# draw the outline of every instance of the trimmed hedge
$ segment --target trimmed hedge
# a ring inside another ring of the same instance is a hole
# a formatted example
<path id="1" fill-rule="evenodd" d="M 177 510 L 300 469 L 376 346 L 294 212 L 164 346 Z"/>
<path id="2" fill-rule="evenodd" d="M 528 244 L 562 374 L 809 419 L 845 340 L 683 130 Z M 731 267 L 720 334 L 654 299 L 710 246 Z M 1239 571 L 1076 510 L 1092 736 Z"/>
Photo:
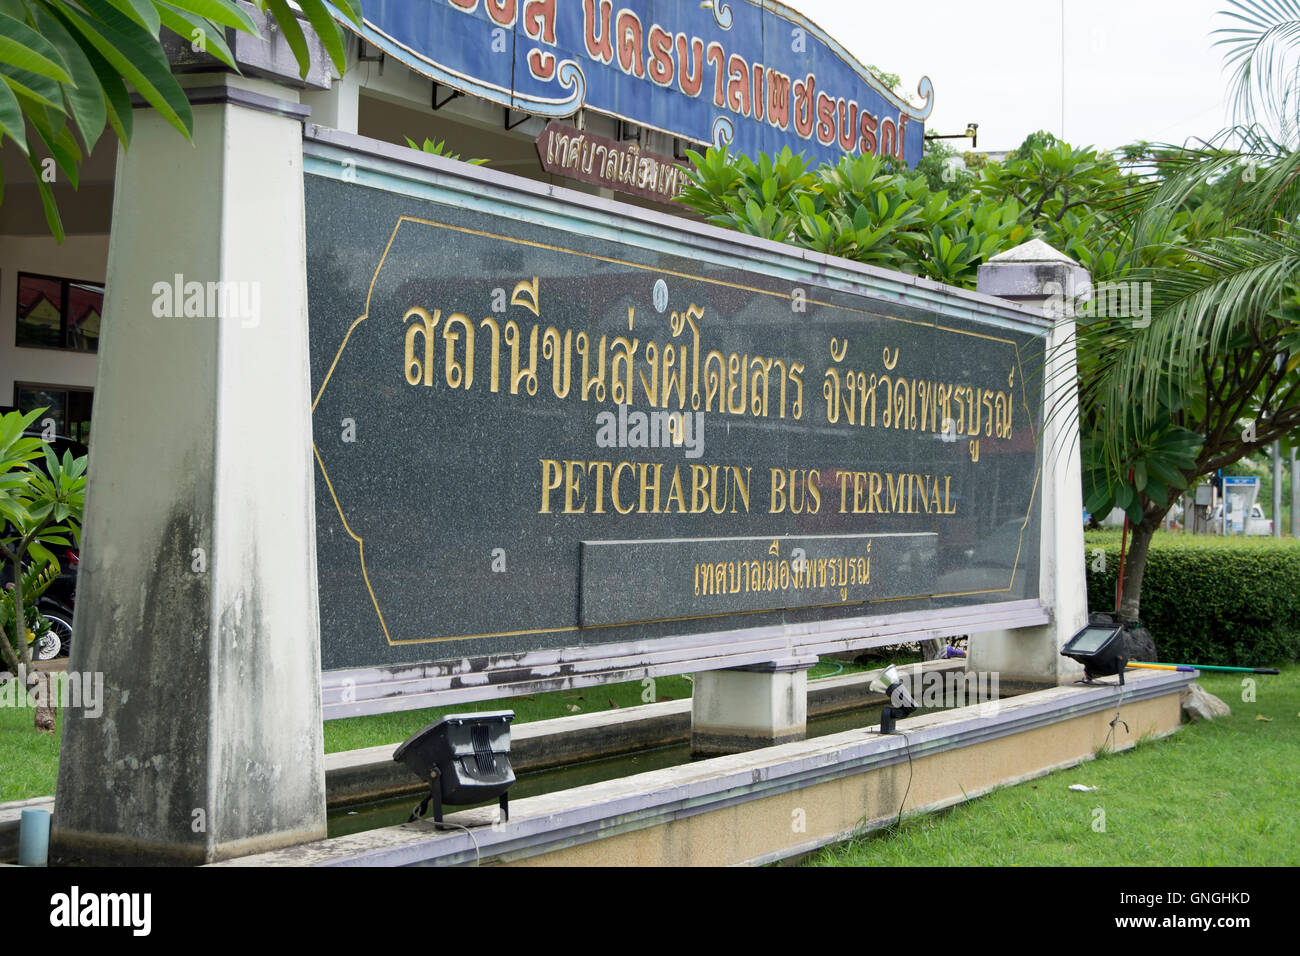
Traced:
<path id="1" fill-rule="evenodd" d="M 1162 661 L 1225 666 L 1271 666 L 1300 659 L 1300 541 L 1290 539 L 1217 537 L 1159 531 L 1153 538 L 1144 577 L 1140 617 L 1154 638 Z M 1085 533 L 1089 610 L 1113 611 L 1121 541 L 1118 530 Z M 1105 553 L 1105 571 L 1096 570 L 1098 548 Z"/>

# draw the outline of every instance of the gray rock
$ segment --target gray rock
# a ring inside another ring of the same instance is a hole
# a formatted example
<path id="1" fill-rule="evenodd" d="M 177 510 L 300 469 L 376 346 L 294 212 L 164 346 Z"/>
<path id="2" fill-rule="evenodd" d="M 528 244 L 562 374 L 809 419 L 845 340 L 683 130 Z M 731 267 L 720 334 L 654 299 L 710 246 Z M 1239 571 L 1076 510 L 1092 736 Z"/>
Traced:
<path id="1" fill-rule="evenodd" d="M 1150 632 L 1139 623 L 1135 626 L 1131 626 L 1125 632 L 1128 660 L 1154 663 L 1160 660 L 1156 646 Z"/>
<path id="2" fill-rule="evenodd" d="M 1191 683 L 1181 696 L 1181 705 L 1184 718 L 1189 722 L 1197 722 L 1201 720 L 1212 720 L 1218 717 L 1231 716 L 1231 710 L 1222 700 L 1204 690 L 1198 683 Z"/>
<path id="3" fill-rule="evenodd" d="M 1124 624 L 1125 628 L 1124 637 L 1126 660 L 1153 663 L 1160 661 L 1157 647 L 1150 633 L 1139 621 L 1123 622 L 1119 615 L 1111 612 L 1092 612 L 1089 616 L 1089 623 L 1093 625 L 1108 626 L 1117 626 Z"/>

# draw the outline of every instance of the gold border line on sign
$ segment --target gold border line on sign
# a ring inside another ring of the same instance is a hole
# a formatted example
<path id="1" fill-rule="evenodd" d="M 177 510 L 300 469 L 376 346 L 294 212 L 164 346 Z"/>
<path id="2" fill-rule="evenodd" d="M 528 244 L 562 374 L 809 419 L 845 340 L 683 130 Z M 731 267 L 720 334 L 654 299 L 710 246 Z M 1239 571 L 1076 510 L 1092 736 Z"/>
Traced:
<path id="1" fill-rule="evenodd" d="M 345 531 L 356 542 L 363 579 L 389 646 L 557 633 L 658 623 L 671 623 L 712 618 L 835 608 L 899 601 L 998 593 L 1011 590 L 1023 545 L 1024 530 L 1029 523 L 1042 465 L 1038 465 L 1010 579 L 1006 587 L 958 592 L 925 594 L 795 607 L 716 612 L 709 614 L 584 626 L 573 625 L 427 638 L 393 639 L 369 578 L 364 556 L 364 540 L 352 530 L 336 493 L 319 449 L 313 441 L 313 451 Z M 364 311 L 348 328 L 311 406 L 314 413 L 353 333 L 368 318 L 374 288 L 402 224 L 408 222 L 585 258 L 697 282 L 785 299 L 785 293 L 715 279 L 530 240 L 516 238 L 402 214 L 394 226 L 368 287 Z M 1034 450 L 1038 451 L 1038 443 L 1028 405 L 1018 345 L 1014 340 L 940 325 L 879 312 L 810 299 L 813 304 L 841 311 L 890 320 L 1006 344 L 1015 350 L 1017 371 L 1021 373 L 1022 404 L 1025 408 Z"/>

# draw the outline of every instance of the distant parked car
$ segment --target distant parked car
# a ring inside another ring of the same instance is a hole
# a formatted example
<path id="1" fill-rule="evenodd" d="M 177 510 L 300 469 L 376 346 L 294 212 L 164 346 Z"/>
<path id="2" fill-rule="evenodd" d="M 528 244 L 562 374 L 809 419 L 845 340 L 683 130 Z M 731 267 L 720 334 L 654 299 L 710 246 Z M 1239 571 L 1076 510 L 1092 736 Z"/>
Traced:
<path id="1" fill-rule="evenodd" d="M 1271 536 L 1273 532 L 1273 521 L 1265 517 L 1262 507 L 1259 503 L 1253 505 L 1244 533 L 1249 536 Z M 1221 503 L 1211 513 L 1208 523 L 1208 529 L 1210 534 L 1223 534 L 1223 507 Z"/>

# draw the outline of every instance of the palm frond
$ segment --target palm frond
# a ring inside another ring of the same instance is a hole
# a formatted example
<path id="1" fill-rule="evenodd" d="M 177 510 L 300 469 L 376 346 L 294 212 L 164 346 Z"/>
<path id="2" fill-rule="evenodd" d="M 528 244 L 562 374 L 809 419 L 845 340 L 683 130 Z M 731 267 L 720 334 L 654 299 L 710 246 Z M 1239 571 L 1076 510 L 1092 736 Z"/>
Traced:
<path id="1" fill-rule="evenodd" d="M 1080 390 L 1084 416 L 1108 422 L 1104 438 L 1113 458 L 1122 457 L 1120 448 L 1154 425 L 1162 410 L 1181 405 L 1191 391 L 1204 385 L 1198 372 L 1206 355 L 1221 363 L 1261 340 L 1277 337 L 1276 312 L 1300 282 L 1300 235 L 1290 226 L 1271 234 L 1243 230 L 1187 248 L 1185 261 L 1179 265 L 1132 270 L 1129 280 L 1152 283 L 1152 312 L 1149 327 L 1121 319 L 1093 329 L 1082 345 L 1082 361 L 1093 377 Z M 1132 421 L 1120 419 L 1133 411 Z"/>
<path id="2" fill-rule="evenodd" d="M 1236 118 L 1247 125 L 1260 124 L 1276 129 L 1284 141 L 1294 141 L 1297 131 L 1296 71 L 1300 66 L 1300 0 L 1228 0 L 1229 8 L 1221 13 L 1232 23 L 1215 31 L 1216 45 L 1226 47 L 1225 61 L 1232 69 L 1231 105 Z"/>

